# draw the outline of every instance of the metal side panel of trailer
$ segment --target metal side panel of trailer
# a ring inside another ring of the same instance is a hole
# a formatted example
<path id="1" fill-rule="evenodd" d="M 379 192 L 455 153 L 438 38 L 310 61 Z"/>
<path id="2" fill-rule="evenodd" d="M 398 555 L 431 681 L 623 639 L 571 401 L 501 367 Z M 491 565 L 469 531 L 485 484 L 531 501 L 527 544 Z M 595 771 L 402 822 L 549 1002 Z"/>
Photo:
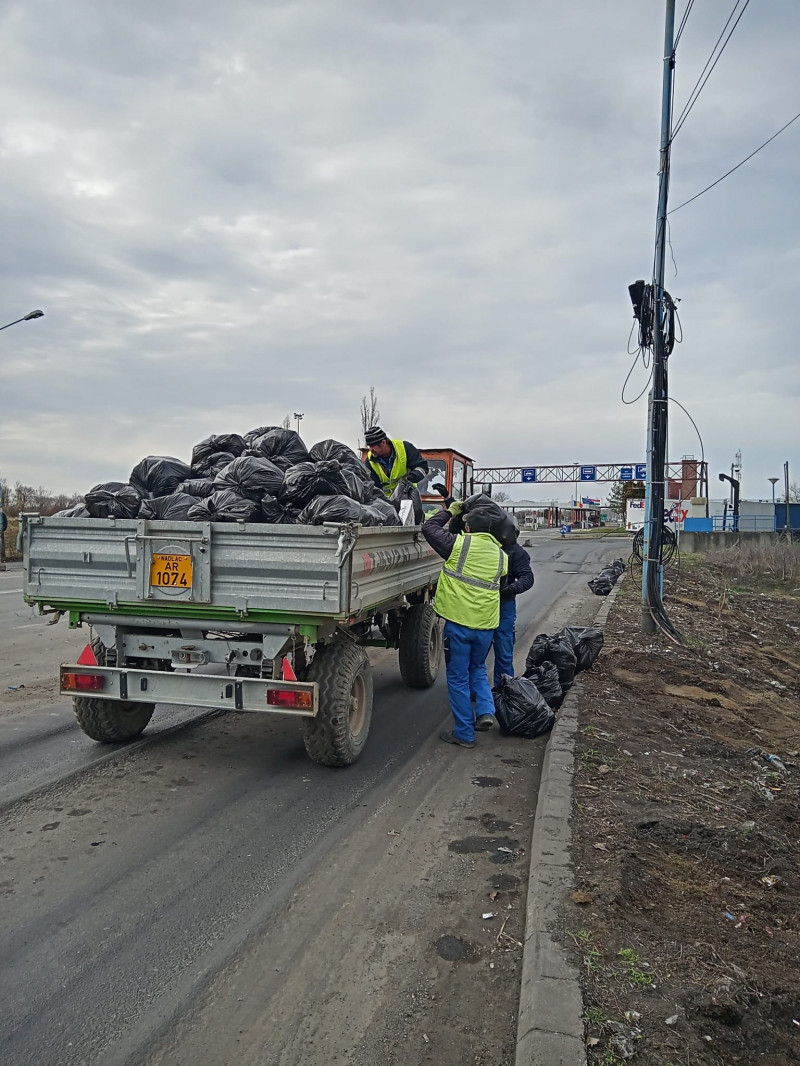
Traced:
<path id="1" fill-rule="evenodd" d="M 26 515 L 21 522 L 25 600 L 43 607 L 160 615 L 248 618 L 263 614 L 347 620 L 436 582 L 442 563 L 415 527 L 306 526 L 101 519 L 72 519 Z M 158 585 L 159 567 L 170 565 L 180 569 L 183 586 Z"/>

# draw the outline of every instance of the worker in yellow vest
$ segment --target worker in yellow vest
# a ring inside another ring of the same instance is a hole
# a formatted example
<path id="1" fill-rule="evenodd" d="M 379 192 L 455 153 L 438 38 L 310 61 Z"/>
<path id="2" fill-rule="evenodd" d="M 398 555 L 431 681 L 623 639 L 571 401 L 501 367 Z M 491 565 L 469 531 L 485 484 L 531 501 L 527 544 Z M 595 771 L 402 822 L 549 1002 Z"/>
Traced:
<path id="1" fill-rule="evenodd" d="M 391 441 L 380 427 L 374 426 L 365 431 L 365 444 L 369 450 L 365 462 L 366 467 L 375 485 L 389 498 L 398 484 L 403 478 L 415 484 L 424 480 L 429 470 L 428 464 L 416 447 L 408 441 L 397 439 Z"/>
<path id="2" fill-rule="evenodd" d="M 475 730 L 489 730 L 495 723 L 494 704 L 486 667 L 486 660 L 500 617 L 500 583 L 508 568 L 508 559 L 499 542 L 489 531 L 495 516 L 479 509 L 471 510 L 464 518 L 464 533 L 456 535 L 444 528 L 454 514 L 462 512 L 463 503 L 456 501 L 446 510 L 438 511 L 422 525 L 423 536 L 439 555 L 446 560 L 437 585 L 434 608 L 444 620 L 445 656 L 449 699 L 454 721 L 454 729 L 440 733 L 440 740 L 470 749 L 475 746 Z M 476 697 L 474 710 L 470 695 Z"/>

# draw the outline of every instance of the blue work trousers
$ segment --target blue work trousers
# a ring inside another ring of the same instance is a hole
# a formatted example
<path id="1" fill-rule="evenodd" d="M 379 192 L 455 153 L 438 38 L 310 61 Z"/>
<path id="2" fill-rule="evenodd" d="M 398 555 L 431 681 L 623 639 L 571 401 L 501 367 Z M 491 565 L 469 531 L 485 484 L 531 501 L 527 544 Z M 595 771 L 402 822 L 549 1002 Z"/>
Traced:
<path id="1" fill-rule="evenodd" d="M 513 657 L 515 641 L 516 617 L 516 599 L 513 597 L 506 600 L 501 600 L 500 607 L 500 621 L 493 634 L 494 658 L 494 686 L 498 685 L 502 675 L 514 676 L 514 668 Z"/>
<path id="2" fill-rule="evenodd" d="M 496 713 L 487 674 L 486 659 L 494 634 L 493 630 L 472 629 L 447 620 L 443 632 L 446 642 L 446 670 L 449 700 L 454 720 L 454 733 L 457 738 L 466 741 L 474 741 L 474 716 Z M 475 696 L 476 704 L 474 711 L 470 700 L 471 693 Z"/>

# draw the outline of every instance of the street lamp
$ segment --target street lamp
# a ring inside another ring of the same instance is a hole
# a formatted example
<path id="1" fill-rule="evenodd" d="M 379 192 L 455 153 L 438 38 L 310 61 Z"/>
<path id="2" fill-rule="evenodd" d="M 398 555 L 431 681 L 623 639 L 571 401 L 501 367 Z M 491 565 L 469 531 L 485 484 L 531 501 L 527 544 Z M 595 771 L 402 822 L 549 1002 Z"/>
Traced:
<path id="1" fill-rule="evenodd" d="M 7 519 L 3 510 L 3 492 L 0 486 L 0 570 L 5 570 L 5 549 L 4 536 L 7 523 Z M 0 330 L 5 329 L 20 322 L 36 319 L 44 316 L 44 312 L 38 309 L 36 309 L 24 316 L 1 327 Z"/>
<path id="2" fill-rule="evenodd" d="M 726 481 L 731 484 L 733 492 L 733 530 L 738 532 L 739 528 L 739 511 L 740 489 L 740 481 L 721 472 L 718 476 L 721 483 Z"/>
<path id="3" fill-rule="evenodd" d="M 18 322 L 28 321 L 40 318 L 44 316 L 44 312 L 38 309 L 37 309 L 20 318 L 0 327 L 0 330 L 8 328 L 13 325 L 20 323 Z"/>
<path id="4" fill-rule="evenodd" d="M 767 479 L 772 484 L 772 500 L 773 506 L 775 503 L 775 485 L 780 479 L 776 477 L 771 477 Z"/>
<path id="5" fill-rule="evenodd" d="M 297 430 L 298 436 L 300 431 L 300 422 L 304 417 L 303 413 L 294 412 L 293 416 L 297 423 Z"/>

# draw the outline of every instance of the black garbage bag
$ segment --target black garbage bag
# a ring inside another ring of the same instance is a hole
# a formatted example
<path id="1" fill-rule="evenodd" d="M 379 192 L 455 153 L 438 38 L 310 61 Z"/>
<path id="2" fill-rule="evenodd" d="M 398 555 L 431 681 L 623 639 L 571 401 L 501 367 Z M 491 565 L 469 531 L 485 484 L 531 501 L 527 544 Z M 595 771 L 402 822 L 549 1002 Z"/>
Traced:
<path id="1" fill-rule="evenodd" d="M 297 520 L 297 524 L 318 525 L 326 523 L 353 522 L 362 523 L 364 507 L 356 501 L 345 495 L 320 496 L 312 500 L 301 512 Z"/>
<path id="2" fill-rule="evenodd" d="M 184 493 L 175 493 L 167 496 L 159 497 L 142 501 L 139 517 L 148 519 L 163 520 L 185 520 L 191 518 L 190 512 L 198 502 L 197 497 Z"/>
<path id="3" fill-rule="evenodd" d="M 261 517 L 259 504 L 245 498 L 230 490 L 219 490 L 203 500 L 193 499 L 193 504 L 188 517 L 198 521 L 229 522 L 257 522 Z"/>
<path id="4" fill-rule="evenodd" d="M 246 445 L 243 437 L 238 434 L 223 434 L 217 435 L 213 434 L 194 446 L 192 453 L 191 464 L 193 468 L 197 468 L 209 457 L 220 452 L 227 452 L 237 457 L 243 454 Z"/>
<path id="5" fill-rule="evenodd" d="M 206 498 L 214 492 L 215 488 L 213 480 L 206 478 L 194 478 L 181 483 L 178 487 L 177 492 L 187 494 L 199 498 Z"/>
<path id="6" fill-rule="evenodd" d="M 559 678 L 557 667 L 550 660 L 546 660 L 539 665 L 526 668 L 524 676 L 532 680 L 547 703 L 554 710 L 559 709 L 564 699 L 564 695 Z"/>
<path id="7" fill-rule="evenodd" d="M 570 642 L 561 635 L 549 636 L 545 634 L 540 634 L 533 641 L 526 660 L 526 673 L 533 668 L 541 665 L 546 661 L 552 662 L 556 666 L 560 684 L 565 695 L 573 683 L 577 667 L 577 656 Z"/>
<path id="8" fill-rule="evenodd" d="M 293 430 L 279 428 L 272 429 L 249 442 L 249 453 L 273 460 L 289 460 L 291 465 L 309 461 L 308 451 L 298 434 Z"/>
<path id="9" fill-rule="evenodd" d="M 557 636 L 567 640 L 574 650 L 577 660 L 577 672 L 589 669 L 597 659 L 604 644 L 604 635 L 603 630 L 597 627 L 588 627 L 570 626 L 563 629 Z"/>
<path id="10" fill-rule="evenodd" d="M 52 517 L 63 518 L 85 518 L 92 517 L 86 507 L 82 504 L 77 504 L 70 508 L 65 509 L 54 514 Z"/>
<path id="11" fill-rule="evenodd" d="M 343 468 L 351 468 L 365 480 L 372 481 L 362 461 L 356 453 L 346 445 L 333 439 L 327 439 L 312 446 L 309 453 L 310 460 L 315 462 L 333 460 L 337 460 Z"/>
<path id="12" fill-rule="evenodd" d="M 610 564 L 610 569 L 616 573 L 617 579 L 626 571 L 626 564 L 623 558 L 619 557 Z"/>
<path id="13" fill-rule="evenodd" d="M 264 522 L 272 524 L 278 524 L 283 523 L 286 513 L 286 509 L 273 495 L 265 494 L 260 501 L 261 515 Z"/>
<path id="14" fill-rule="evenodd" d="M 348 487 L 347 495 L 352 499 L 362 503 L 370 503 L 380 495 L 379 491 L 372 481 L 363 479 L 351 468 L 343 466 L 341 472 L 343 478 Z"/>
<path id="15" fill-rule="evenodd" d="M 148 456 L 135 466 L 130 477 L 130 483 L 142 498 L 167 496 L 175 492 L 182 481 L 193 478 L 193 471 L 189 465 L 176 458 L 160 456 Z"/>
<path id="16" fill-rule="evenodd" d="M 286 471 L 281 489 L 278 494 L 281 501 L 291 506 L 304 507 L 317 496 L 348 495 L 348 485 L 342 474 L 339 462 L 334 460 L 319 462 L 304 462 L 295 464 Z"/>
<path id="17" fill-rule="evenodd" d="M 284 473 L 270 460 L 256 456 L 241 456 L 222 469 L 214 479 L 215 490 L 230 490 L 257 503 L 266 495 L 278 496 L 284 480 Z"/>
<path id="18" fill-rule="evenodd" d="M 248 450 L 254 441 L 265 434 L 271 432 L 280 427 L 274 426 L 261 426 L 250 430 L 243 435 L 243 439 Z"/>
<path id="19" fill-rule="evenodd" d="M 213 479 L 218 473 L 238 457 L 230 452 L 216 452 L 207 456 L 203 460 L 193 467 L 193 478 L 198 478 Z"/>
<path id="20" fill-rule="evenodd" d="M 610 578 L 602 574 L 588 581 L 588 586 L 595 595 L 602 596 L 606 596 L 610 594 L 614 584 Z"/>
<path id="21" fill-rule="evenodd" d="M 493 691 L 495 712 L 502 735 L 531 739 L 538 737 L 550 731 L 555 723 L 555 715 L 533 681 L 525 677 L 515 679 L 503 674 L 499 683 Z"/>
<path id="22" fill-rule="evenodd" d="M 99 518 L 134 518 L 138 515 L 142 499 L 134 487 L 127 483 L 109 482 L 96 485 L 85 495 L 85 506 L 89 516 Z"/>
<path id="23" fill-rule="evenodd" d="M 398 526 L 402 525 L 398 512 L 386 498 L 377 498 L 370 503 L 362 506 L 362 524 L 380 526 Z"/>

